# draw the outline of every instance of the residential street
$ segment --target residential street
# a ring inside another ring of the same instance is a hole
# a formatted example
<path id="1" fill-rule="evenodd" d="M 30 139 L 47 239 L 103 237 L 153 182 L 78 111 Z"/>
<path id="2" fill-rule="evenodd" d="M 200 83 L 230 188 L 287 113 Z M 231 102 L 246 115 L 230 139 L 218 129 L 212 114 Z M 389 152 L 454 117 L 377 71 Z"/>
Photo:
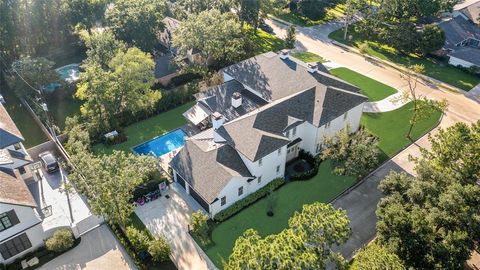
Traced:
<path id="1" fill-rule="evenodd" d="M 408 160 L 409 155 L 415 156 L 419 155 L 419 146 L 428 147 L 428 136 L 424 136 L 415 143 L 408 147 L 378 169 L 354 189 L 333 202 L 334 206 L 346 209 L 350 220 L 353 234 L 347 243 L 341 247 L 341 251 L 344 256 L 351 258 L 355 251 L 360 248 L 375 236 L 376 215 L 375 214 L 376 206 L 381 197 L 381 193 L 376 189 L 379 183 L 391 170 L 408 172 L 413 175 L 413 164 Z M 307 50 L 317 54 L 329 60 L 398 89 L 405 90 L 405 84 L 400 76 L 400 72 L 388 66 L 368 60 L 359 55 L 345 50 L 331 43 L 328 34 L 342 25 L 339 21 L 313 27 L 297 27 L 297 49 Z M 417 91 L 430 99 L 446 99 L 450 105 L 439 126 L 445 128 L 459 122 L 473 123 L 480 119 L 480 108 L 479 99 L 480 93 L 470 94 L 450 92 L 432 85 L 420 84 Z M 268 19 L 268 24 L 273 28 L 276 34 L 284 38 L 286 26 Z M 431 132 L 436 133 L 436 129 Z"/>

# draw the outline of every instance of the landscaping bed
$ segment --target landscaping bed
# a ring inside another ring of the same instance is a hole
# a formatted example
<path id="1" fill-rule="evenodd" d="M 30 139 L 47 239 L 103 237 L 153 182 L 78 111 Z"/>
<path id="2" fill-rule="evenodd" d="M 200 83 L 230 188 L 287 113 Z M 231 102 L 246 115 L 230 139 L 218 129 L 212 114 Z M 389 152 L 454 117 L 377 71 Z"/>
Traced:
<path id="1" fill-rule="evenodd" d="M 332 69 L 330 71 L 331 74 L 360 88 L 360 93 L 363 94 L 369 98 L 369 101 L 378 101 L 396 93 L 398 91 L 389 86 L 375 80 L 344 67 Z"/>
<path id="2" fill-rule="evenodd" d="M 435 58 L 416 55 L 408 55 L 402 54 L 390 46 L 373 41 L 367 40 L 354 30 L 354 26 L 349 29 L 348 35 L 352 37 L 351 41 L 343 39 L 344 31 L 343 29 L 339 29 L 329 34 L 329 38 L 341 43 L 358 48 L 360 44 L 366 42 L 370 45 L 366 50 L 366 54 L 401 65 L 406 66 L 417 64 L 422 64 L 425 68 L 425 75 L 459 88 L 468 91 L 478 84 L 480 83 L 480 76 L 474 75 L 456 67 L 450 65 L 444 60 L 439 60 Z"/>

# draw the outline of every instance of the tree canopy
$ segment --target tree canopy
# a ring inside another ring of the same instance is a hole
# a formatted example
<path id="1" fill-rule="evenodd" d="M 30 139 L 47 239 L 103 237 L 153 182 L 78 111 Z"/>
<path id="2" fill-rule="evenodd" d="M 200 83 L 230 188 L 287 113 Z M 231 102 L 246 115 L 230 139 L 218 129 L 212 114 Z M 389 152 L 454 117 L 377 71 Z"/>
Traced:
<path id="1" fill-rule="evenodd" d="M 141 0 L 117 0 L 111 9 L 108 9 L 106 13 L 106 20 L 108 25 L 119 39 L 120 39 L 147 52 L 153 52 L 157 39 L 157 33 L 163 29 L 163 25 L 162 21 L 165 14 L 165 2 L 160 0 L 159 1 Z"/>
<path id="2" fill-rule="evenodd" d="M 251 229 L 247 230 L 236 242 L 232 253 L 224 266 L 225 270 L 236 269 L 260 269 L 265 270 L 272 269 L 325 269 L 327 263 L 332 262 L 338 265 L 343 265 L 344 261 L 340 254 L 331 250 L 332 246 L 344 243 L 350 235 L 349 221 L 344 210 L 336 210 L 330 204 L 317 203 L 309 205 L 304 205 L 301 212 L 297 212 L 289 220 L 289 226 L 278 234 L 274 234 L 263 238 L 255 230 Z"/>
<path id="3" fill-rule="evenodd" d="M 441 129 L 437 135 L 430 137 L 431 150 L 422 149 L 422 157 L 415 159 L 415 177 L 402 173 L 393 172 L 382 181 L 379 188 L 386 196 L 380 201 L 377 211 L 378 221 L 377 225 L 378 239 L 381 244 L 391 248 L 403 262 L 406 267 L 411 267 L 415 269 L 462 269 L 474 246 L 476 239 L 480 239 L 480 214 L 477 209 L 480 202 L 480 187 L 477 183 L 480 176 L 480 121 L 470 126 L 463 123 L 458 123 L 445 130 Z"/>
<path id="4" fill-rule="evenodd" d="M 391 252 L 391 251 L 375 242 L 373 242 L 358 252 L 355 257 L 351 266 L 350 270 L 403 270 L 405 269 L 397 255 Z"/>

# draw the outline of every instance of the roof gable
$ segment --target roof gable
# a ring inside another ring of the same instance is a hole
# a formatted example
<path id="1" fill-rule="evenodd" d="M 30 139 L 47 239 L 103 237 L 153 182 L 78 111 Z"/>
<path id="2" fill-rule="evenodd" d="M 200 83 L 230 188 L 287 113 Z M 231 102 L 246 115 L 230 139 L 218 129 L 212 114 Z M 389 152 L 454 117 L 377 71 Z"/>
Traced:
<path id="1" fill-rule="evenodd" d="M 23 141 L 24 139 L 22 135 L 15 124 L 2 104 L 0 104 L 0 148 L 4 148 L 10 145 Z"/>

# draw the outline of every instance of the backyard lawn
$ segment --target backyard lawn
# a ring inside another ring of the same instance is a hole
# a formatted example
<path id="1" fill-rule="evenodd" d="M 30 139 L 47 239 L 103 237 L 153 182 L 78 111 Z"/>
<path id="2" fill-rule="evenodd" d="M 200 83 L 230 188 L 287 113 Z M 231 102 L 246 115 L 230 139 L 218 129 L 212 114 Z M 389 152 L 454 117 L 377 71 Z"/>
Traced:
<path id="1" fill-rule="evenodd" d="M 476 76 L 460 69 L 449 65 L 446 61 L 442 61 L 428 57 L 423 57 L 416 55 L 406 55 L 398 53 L 395 49 L 384 44 L 372 41 L 368 41 L 369 47 L 366 51 L 367 54 L 398 64 L 406 66 L 416 64 L 422 64 L 425 68 L 425 75 L 429 76 L 438 80 L 467 91 L 471 89 L 475 86 L 480 83 L 480 76 Z M 329 37 L 341 43 L 351 46 L 357 47 L 361 44 L 366 41 L 361 35 L 353 31 L 353 26 L 349 33 L 353 38 L 350 40 L 343 40 L 343 30 L 340 29 L 330 33 Z"/>
<path id="2" fill-rule="evenodd" d="M 313 20 L 296 13 L 292 13 L 288 8 L 282 10 L 273 15 L 278 18 L 293 24 L 303 27 L 308 26 L 312 26 L 327 22 L 337 18 L 343 16 L 346 8 L 346 4 L 340 3 L 335 6 L 331 8 L 327 8 L 327 11 L 323 19 Z"/>
<path id="3" fill-rule="evenodd" d="M 204 250 L 210 258 L 220 269 L 222 265 L 222 259 L 227 260 L 233 248 L 235 242 L 238 237 L 242 235 L 245 230 L 252 228 L 258 231 L 262 236 L 277 233 L 287 227 L 288 219 L 305 204 L 313 203 L 318 201 L 323 202 L 328 202 L 356 182 L 353 177 L 339 176 L 332 174 L 331 161 L 324 161 L 320 166 L 319 173 L 312 180 L 292 182 L 285 185 L 275 192 L 275 197 L 274 216 L 269 218 L 266 214 L 267 208 L 267 200 L 264 198 L 238 213 L 229 219 L 219 224 L 213 229 L 212 238 L 214 245 Z"/>
<path id="4" fill-rule="evenodd" d="M 356 72 L 347 68 L 342 67 L 330 70 L 330 73 L 338 77 L 343 80 L 355 85 L 361 89 L 360 92 L 369 98 L 369 101 L 378 101 L 396 93 L 397 91 L 393 88 L 389 86 Z"/>
<path id="5" fill-rule="evenodd" d="M 186 111 L 192 106 L 194 105 L 194 102 L 190 102 L 173 109 L 162 113 L 131 125 L 125 128 L 124 130 L 128 137 L 127 141 L 123 143 L 112 146 L 106 146 L 103 144 L 98 144 L 93 147 L 94 153 L 102 153 L 109 154 L 114 150 L 120 150 L 129 152 L 131 148 L 141 143 L 186 124 L 186 121 L 182 115 Z"/>
<path id="6" fill-rule="evenodd" d="M 366 127 L 370 132 L 379 137 L 379 147 L 384 154 L 380 159 L 385 160 L 392 157 L 411 143 L 409 139 L 405 138 L 405 134 L 407 133 L 409 126 L 409 120 L 414 112 L 410 111 L 413 107 L 413 103 L 409 103 L 396 110 L 382 113 L 363 113 L 361 121 L 362 125 Z M 418 123 L 417 123 L 412 132 L 412 138 L 415 140 L 421 137 L 436 125 L 441 117 L 441 113 L 437 112 L 433 116 Z"/>
<path id="7" fill-rule="evenodd" d="M 301 51 L 303 52 L 296 52 L 292 53 L 292 56 L 306 63 L 315 62 L 321 62 L 321 63 L 325 62 L 325 59 L 322 57 L 314 53 L 306 51 Z"/>

